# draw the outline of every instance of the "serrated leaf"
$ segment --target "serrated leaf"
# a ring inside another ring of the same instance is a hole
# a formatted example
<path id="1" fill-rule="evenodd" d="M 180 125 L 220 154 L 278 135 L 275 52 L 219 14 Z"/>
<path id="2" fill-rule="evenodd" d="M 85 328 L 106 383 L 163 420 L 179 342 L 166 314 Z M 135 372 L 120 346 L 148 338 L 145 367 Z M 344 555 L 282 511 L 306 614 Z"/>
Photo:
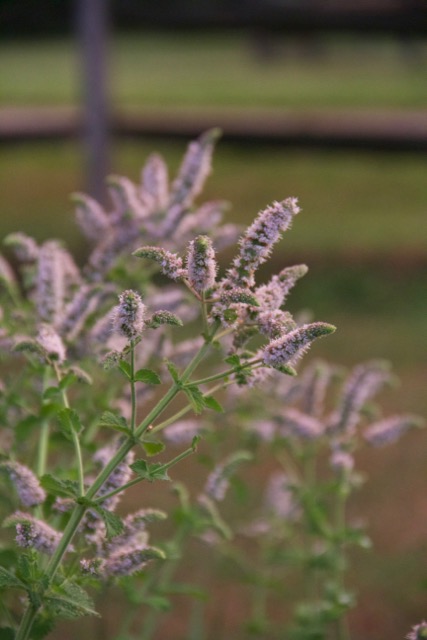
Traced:
<path id="1" fill-rule="evenodd" d="M 223 413 L 225 411 L 224 410 L 221 404 L 212 396 L 204 396 L 204 403 L 206 407 L 215 411 L 219 413 Z"/>
<path id="2" fill-rule="evenodd" d="M 20 581 L 15 575 L 11 573 L 3 567 L 0 567 L 0 588 L 15 588 L 24 589 L 26 588 L 23 582 Z M 2 637 L 0 634 L 0 638 Z"/>
<path id="3" fill-rule="evenodd" d="M 164 464 L 160 463 L 148 463 L 144 460 L 141 459 L 136 461 L 130 466 L 133 471 L 140 477 L 145 479 L 151 482 L 155 480 L 171 480 L 167 473 L 167 469 L 164 468 Z"/>
<path id="4" fill-rule="evenodd" d="M 174 381 L 174 382 L 178 383 L 180 380 L 180 378 L 178 370 L 174 364 L 170 361 L 166 360 L 166 365 L 171 376 Z"/>
<path id="5" fill-rule="evenodd" d="M 238 317 L 236 310 L 232 309 L 226 309 L 223 314 L 225 321 L 229 322 L 230 323 L 234 322 Z"/>
<path id="6" fill-rule="evenodd" d="M 97 512 L 101 517 L 106 527 L 106 534 L 108 540 L 123 533 L 124 529 L 124 525 L 122 519 L 116 514 L 98 505 L 94 507 Z"/>
<path id="7" fill-rule="evenodd" d="M 192 385 L 188 385 L 183 389 L 187 396 L 189 400 L 193 410 L 195 414 L 200 414 L 203 410 L 206 405 L 205 398 L 198 386 Z"/>
<path id="8" fill-rule="evenodd" d="M 234 354 L 225 358 L 225 362 L 229 364 L 234 367 L 236 366 L 240 366 L 240 359 L 238 355 Z"/>
<path id="9" fill-rule="evenodd" d="M 134 376 L 134 380 L 148 384 L 155 385 L 161 384 L 161 380 L 159 376 L 153 371 L 149 369 L 142 368 L 135 372 Z"/>
<path id="10" fill-rule="evenodd" d="M 67 618 L 75 618 L 87 615 L 93 615 L 98 616 L 99 614 L 95 611 L 93 602 L 85 590 L 76 584 L 70 582 L 66 582 L 58 586 L 54 586 L 50 592 L 45 596 L 44 601 L 48 608 L 52 609 L 57 616 Z"/>
<path id="11" fill-rule="evenodd" d="M 126 361 L 125 360 L 121 360 L 118 365 L 119 368 L 130 381 L 131 378 L 131 368 L 130 364 Z"/>
<path id="12" fill-rule="evenodd" d="M 109 411 L 105 411 L 101 416 L 99 420 L 98 425 L 113 429 L 120 432 L 128 434 L 130 433 L 127 423 L 124 417 L 117 415 Z"/>
<path id="13" fill-rule="evenodd" d="M 65 436 L 71 439 L 72 433 L 80 434 L 83 429 L 80 419 L 77 413 L 73 409 L 65 408 L 58 412 L 58 417 L 61 429 Z"/>
<path id="14" fill-rule="evenodd" d="M 148 456 L 151 457 L 157 455 L 163 451 L 165 448 L 165 444 L 160 441 L 141 441 L 141 444 Z"/>
<path id="15" fill-rule="evenodd" d="M 297 372 L 292 366 L 288 365 L 282 365 L 275 367 L 276 370 L 286 375 L 289 375 L 294 377 L 297 376 Z"/>
<path id="16" fill-rule="evenodd" d="M 49 493 L 53 495 L 64 497 L 78 497 L 79 491 L 78 483 L 73 481 L 67 480 L 62 480 L 57 478 L 50 474 L 44 474 L 40 479 L 40 483 L 43 488 Z"/>
<path id="17" fill-rule="evenodd" d="M 146 325 L 150 328 L 155 329 L 165 324 L 175 326 L 183 326 L 183 324 L 179 317 L 172 313 L 168 311 L 161 310 L 154 313 L 152 317 L 146 321 Z"/>

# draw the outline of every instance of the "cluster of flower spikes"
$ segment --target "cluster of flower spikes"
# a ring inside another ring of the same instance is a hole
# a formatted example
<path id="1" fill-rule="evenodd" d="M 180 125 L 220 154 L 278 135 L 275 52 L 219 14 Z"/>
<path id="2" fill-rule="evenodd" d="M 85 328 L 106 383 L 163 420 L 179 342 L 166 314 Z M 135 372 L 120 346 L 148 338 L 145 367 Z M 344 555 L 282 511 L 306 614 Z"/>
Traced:
<path id="1" fill-rule="evenodd" d="M 257 418 L 251 423 L 247 423 L 247 428 L 255 433 L 261 440 L 271 441 L 276 437 L 296 440 L 302 443 L 307 441 L 322 443 L 329 449 L 330 463 L 333 470 L 339 473 L 352 471 L 354 465 L 353 452 L 357 448 L 359 435 L 370 446 L 379 447 L 395 442 L 409 429 L 423 426 L 423 420 L 418 416 L 410 414 L 393 415 L 388 417 L 379 417 L 379 407 L 375 405 L 375 417 L 369 415 L 368 406 L 382 389 L 393 382 L 389 366 L 383 361 L 373 360 L 355 366 L 342 380 L 342 369 L 321 361 L 316 361 L 309 365 L 298 378 L 279 377 L 275 380 L 270 377 L 268 385 L 262 391 L 270 397 L 271 418 Z M 333 411 L 329 409 L 333 388 L 341 380 Z M 370 404 L 369 408 L 372 413 L 374 409 Z"/>
<path id="2" fill-rule="evenodd" d="M 274 246 L 290 226 L 293 218 L 300 211 L 295 198 L 289 198 L 281 202 L 276 202 L 261 211 L 239 240 L 238 253 L 224 277 L 217 281 L 218 270 L 212 240 L 203 234 L 191 241 L 184 260 L 180 255 L 156 246 L 141 247 L 134 252 L 137 257 L 152 260 L 158 264 L 162 273 L 175 281 L 183 281 L 196 296 L 211 305 L 209 317 L 211 322 L 218 322 L 233 331 L 233 350 L 242 349 L 252 336 L 259 333 L 267 337 L 268 343 L 262 350 L 260 356 L 263 366 L 293 372 L 289 367 L 299 359 L 315 339 L 332 333 L 335 329 L 332 325 L 321 322 L 306 324 L 299 327 L 289 312 L 282 310 L 288 294 L 297 281 L 308 271 L 304 264 L 286 268 L 276 275 L 266 284 L 256 287 L 255 272 L 270 256 Z"/>
<path id="3" fill-rule="evenodd" d="M 109 189 L 113 204 L 112 211 L 107 211 L 91 197 L 79 193 L 74 195 L 77 222 L 85 237 L 92 247 L 85 265 L 79 268 L 66 248 L 58 240 L 49 240 L 39 245 L 34 239 L 22 233 L 10 234 L 5 242 L 14 252 L 19 265 L 22 287 L 33 308 L 27 319 L 36 324 L 38 333 L 34 347 L 60 362 L 88 352 L 92 353 L 97 347 L 102 350 L 111 333 L 110 316 L 101 312 L 117 290 L 112 283 L 106 284 L 106 275 L 118 262 L 122 256 L 130 253 L 145 240 L 160 242 L 166 248 L 184 249 L 193 236 L 208 231 L 216 240 L 218 247 L 224 247 L 236 240 L 238 232 L 235 225 L 221 223 L 226 204 L 221 201 L 211 201 L 198 206 L 194 204 L 211 169 L 212 152 L 219 133 L 212 129 L 190 144 L 175 179 L 169 184 L 167 165 L 158 153 L 149 157 L 142 171 L 141 184 L 137 185 L 122 177 L 112 177 L 109 181 Z M 19 296 L 21 287 L 10 264 L 0 255 L 0 282 Z M 166 309 L 170 311 L 169 304 L 187 311 L 184 292 L 174 294 Z M 9 348 L 16 339 L 3 328 L 0 332 L 1 347 Z M 23 330 L 35 333 L 28 325 Z"/>

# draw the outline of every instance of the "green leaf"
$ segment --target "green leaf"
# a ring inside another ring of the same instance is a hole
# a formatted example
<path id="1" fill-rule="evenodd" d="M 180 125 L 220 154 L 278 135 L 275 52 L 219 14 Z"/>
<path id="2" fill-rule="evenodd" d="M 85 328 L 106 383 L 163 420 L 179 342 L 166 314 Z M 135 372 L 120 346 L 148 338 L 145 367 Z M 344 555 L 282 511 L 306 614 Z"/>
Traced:
<path id="1" fill-rule="evenodd" d="M 186 385 L 183 389 L 187 396 L 194 412 L 197 415 L 201 413 L 206 405 L 205 398 L 201 390 L 197 386 L 193 385 Z"/>
<path id="2" fill-rule="evenodd" d="M 204 396 L 204 403 L 206 407 L 211 409 L 219 413 L 223 413 L 225 411 L 224 410 L 221 404 L 212 396 Z"/>
<path id="3" fill-rule="evenodd" d="M 105 411 L 101 416 L 98 423 L 99 426 L 107 427 L 126 434 L 130 434 L 130 430 L 127 425 L 125 418 L 117 415 L 109 411 Z"/>
<path id="4" fill-rule="evenodd" d="M 110 539 L 123 533 L 124 529 L 124 525 L 122 519 L 116 514 L 98 505 L 97 504 L 94 508 L 101 517 L 106 527 L 106 531 L 107 539 Z"/>
<path id="5" fill-rule="evenodd" d="M 155 329 L 165 324 L 175 326 L 183 326 L 182 321 L 174 314 L 168 311 L 161 310 L 154 313 L 152 317 L 148 319 L 145 323 L 149 328 Z"/>
<path id="6" fill-rule="evenodd" d="M 151 482 L 155 480 L 171 480 L 167 473 L 167 469 L 164 469 L 164 463 L 148 463 L 144 460 L 141 459 L 134 462 L 130 467 L 138 476 Z"/>
<path id="7" fill-rule="evenodd" d="M 15 575 L 11 573 L 3 567 L 0 567 L 0 588 L 13 588 L 26 589 L 24 583 L 19 580 Z M 3 637 L 0 635 L 1 639 Z"/>
<path id="8" fill-rule="evenodd" d="M 157 455 L 163 451 L 165 448 L 165 444 L 160 441 L 141 441 L 141 444 L 148 456 L 151 457 Z"/>
<path id="9" fill-rule="evenodd" d="M 70 386 L 71 384 L 75 383 L 77 379 L 75 374 L 71 371 L 68 371 L 66 375 L 63 377 L 59 383 L 59 387 L 62 391 L 63 390 Z"/>
<path id="10" fill-rule="evenodd" d="M 241 362 L 240 363 L 240 358 L 238 355 L 234 354 L 225 358 L 225 362 L 231 365 L 231 366 L 236 367 L 240 366 Z"/>
<path id="11" fill-rule="evenodd" d="M 43 488 L 49 493 L 53 495 L 65 497 L 71 497 L 76 498 L 79 494 L 79 490 L 78 483 L 73 481 L 67 480 L 62 480 L 57 478 L 50 474 L 44 474 L 40 479 L 40 483 Z"/>
<path id="12" fill-rule="evenodd" d="M 179 383 L 180 379 L 179 373 L 178 370 L 172 361 L 166 360 L 166 365 L 171 376 L 174 381 L 174 382 Z"/>
<path id="13" fill-rule="evenodd" d="M 8 627 L 0 627 L 0 636 L 1 640 L 14 640 L 15 638 L 15 632 L 12 628 Z"/>
<path id="14" fill-rule="evenodd" d="M 80 419 L 77 413 L 73 410 L 69 408 L 65 408 L 58 412 L 58 417 L 61 429 L 64 435 L 70 439 L 71 439 L 72 433 L 80 434 L 83 429 Z"/>
<path id="15" fill-rule="evenodd" d="M 50 399 L 55 397 L 59 394 L 60 390 L 60 388 L 56 386 L 51 386 L 46 389 L 43 394 L 43 399 Z"/>
<path id="16" fill-rule="evenodd" d="M 227 309 L 224 313 L 223 315 L 225 320 L 228 322 L 232 323 L 233 322 L 237 319 L 238 315 L 236 310 L 232 309 Z"/>
<path id="17" fill-rule="evenodd" d="M 157 374 L 153 370 L 141 368 L 134 375 L 134 380 L 153 385 L 161 384 L 161 380 Z"/>
<path id="18" fill-rule="evenodd" d="M 289 375 L 294 377 L 297 376 L 297 372 L 292 366 L 288 365 L 282 365 L 275 367 L 276 370 L 286 375 Z"/>
<path id="19" fill-rule="evenodd" d="M 58 586 L 54 586 L 48 594 L 46 594 L 44 601 L 47 607 L 55 612 L 58 617 L 71 618 L 75 618 L 87 615 L 93 615 L 98 616 L 99 614 L 95 611 L 93 602 L 85 590 L 73 582 L 65 582 Z"/>
<path id="20" fill-rule="evenodd" d="M 118 366 L 119 368 L 130 381 L 131 379 L 131 367 L 129 363 L 123 360 L 121 360 Z"/>

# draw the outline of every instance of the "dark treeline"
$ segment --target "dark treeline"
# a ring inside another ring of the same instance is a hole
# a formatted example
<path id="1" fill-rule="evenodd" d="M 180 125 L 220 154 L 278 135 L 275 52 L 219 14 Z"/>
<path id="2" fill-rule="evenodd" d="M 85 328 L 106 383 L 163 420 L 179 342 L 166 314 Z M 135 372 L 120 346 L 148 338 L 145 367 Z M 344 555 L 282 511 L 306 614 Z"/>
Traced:
<path id="1" fill-rule="evenodd" d="M 143 0 L 104 0 L 109 4 L 112 24 L 118 29 L 164 28 L 251 28 L 256 27 L 293 33 L 314 31 L 393 32 L 398 34 L 427 35 L 427 3 L 423 0 L 349 0 L 344 3 L 337 0 L 251 0 Z M 52 35 L 63 35 L 74 31 L 77 0 L 0 0 L 0 34 L 2 38 L 9 37 Z"/>

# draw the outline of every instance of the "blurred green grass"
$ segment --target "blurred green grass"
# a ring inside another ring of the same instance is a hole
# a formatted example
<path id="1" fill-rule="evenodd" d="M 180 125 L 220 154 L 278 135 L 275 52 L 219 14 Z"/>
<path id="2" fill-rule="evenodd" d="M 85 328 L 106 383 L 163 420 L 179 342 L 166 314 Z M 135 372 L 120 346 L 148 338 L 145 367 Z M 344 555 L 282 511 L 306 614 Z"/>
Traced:
<path id="1" fill-rule="evenodd" d="M 191 34 L 144 32 L 137 35 L 116 35 L 110 42 L 111 93 L 115 107 L 132 106 L 162 107 L 197 106 L 256 106 L 306 109 L 314 107 L 368 107 L 407 108 L 425 107 L 427 99 L 427 84 L 425 77 L 426 43 L 419 44 L 416 54 L 409 55 L 398 39 L 382 39 L 324 38 L 315 42 L 281 38 L 276 40 L 266 64 L 262 64 L 255 39 L 238 32 L 219 35 L 207 32 Z M 79 97 L 78 84 L 80 61 L 76 45 L 74 41 L 46 39 L 42 41 L 13 41 L 0 43 L 0 105 L 52 105 L 77 104 Z"/>

